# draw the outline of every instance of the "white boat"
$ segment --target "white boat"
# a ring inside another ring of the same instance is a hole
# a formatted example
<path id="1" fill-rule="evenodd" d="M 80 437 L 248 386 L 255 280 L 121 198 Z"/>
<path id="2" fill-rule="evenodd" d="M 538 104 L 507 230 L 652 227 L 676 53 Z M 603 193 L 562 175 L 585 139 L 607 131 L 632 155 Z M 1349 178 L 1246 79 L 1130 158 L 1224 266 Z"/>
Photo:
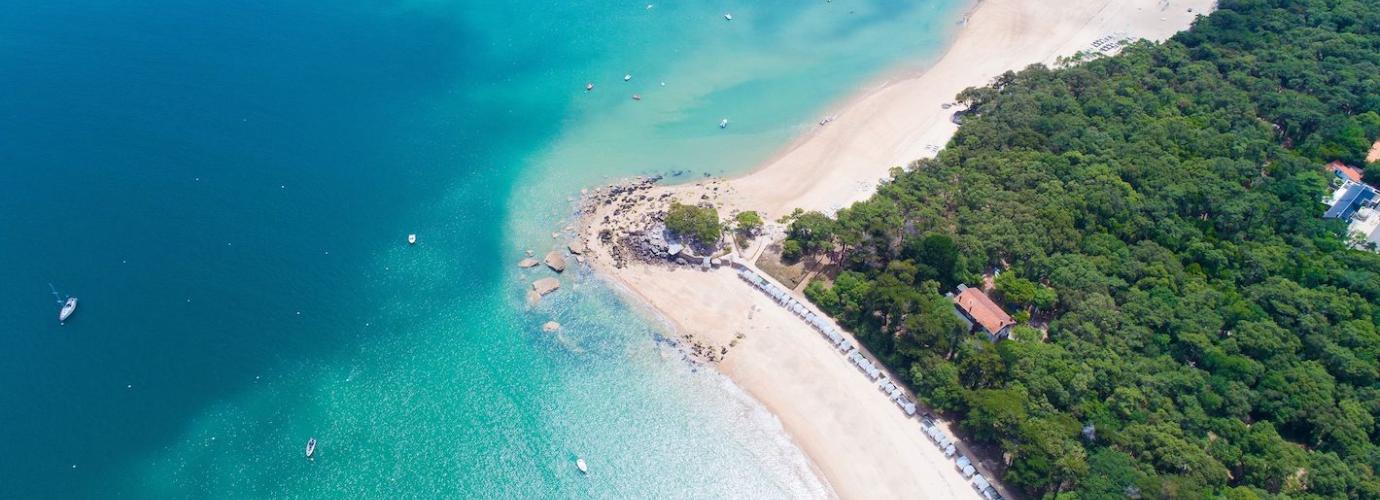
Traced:
<path id="1" fill-rule="evenodd" d="M 314 454 L 316 447 L 316 441 L 313 437 L 309 439 L 306 445 L 305 452 L 305 456 L 308 458 L 312 458 Z"/>
<path id="2" fill-rule="evenodd" d="M 726 13 L 725 12 L 724 17 L 727 21 L 732 21 L 733 19 L 733 17 L 731 13 Z"/>
<path id="3" fill-rule="evenodd" d="M 78 299 L 75 297 L 69 297 L 61 309 L 59 315 L 60 323 L 65 322 L 74 312 L 77 306 Z"/>
<path id="4" fill-rule="evenodd" d="M 586 462 L 581 458 L 577 458 L 576 465 L 580 472 L 587 474 L 588 470 Z"/>
<path id="5" fill-rule="evenodd" d="M 624 78 L 622 79 L 626 82 L 631 80 L 632 76 L 631 74 L 625 74 Z"/>
<path id="6" fill-rule="evenodd" d="M 586 87 L 585 87 L 587 92 L 590 91 L 591 91 L 594 89 L 594 85 L 591 83 L 587 83 Z"/>
<path id="7" fill-rule="evenodd" d="M 408 243 L 411 244 L 415 244 L 416 242 L 416 234 L 409 234 L 407 238 Z"/>
<path id="8" fill-rule="evenodd" d="M 719 126 L 722 130 L 723 129 L 727 127 L 729 122 L 727 118 L 723 118 L 719 125 Z"/>

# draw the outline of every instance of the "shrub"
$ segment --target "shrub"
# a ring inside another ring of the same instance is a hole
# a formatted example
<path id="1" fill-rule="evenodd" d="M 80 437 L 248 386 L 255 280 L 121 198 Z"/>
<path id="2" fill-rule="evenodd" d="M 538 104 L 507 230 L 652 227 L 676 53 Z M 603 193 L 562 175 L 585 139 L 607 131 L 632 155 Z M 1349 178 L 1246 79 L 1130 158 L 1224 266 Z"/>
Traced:
<path id="1" fill-rule="evenodd" d="M 666 226 L 671 232 L 680 236 L 694 240 L 703 245 L 710 246 L 716 245 L 721 236 L 722 229 L 717 210 L 711 206 L 698 206 L 682 204 L 678 202 L 673 202 L 666 217 Z"/>
<path id="2" fill-rule="evenodd" d="M 760 215 L 755 211 L 745 211 L 738 214 L 735 218 L 738 230 L 748 234 L 753 234 L 763 226 L 764 222 Z"/>
<path id="3" fill-rule="evenodd" d="M 784 240 L 782 251 L 782 259 L 787 262 L 796 262 L 802 257 L 803 253 L 802 246 L 798 241 L 791 239 Z"/>

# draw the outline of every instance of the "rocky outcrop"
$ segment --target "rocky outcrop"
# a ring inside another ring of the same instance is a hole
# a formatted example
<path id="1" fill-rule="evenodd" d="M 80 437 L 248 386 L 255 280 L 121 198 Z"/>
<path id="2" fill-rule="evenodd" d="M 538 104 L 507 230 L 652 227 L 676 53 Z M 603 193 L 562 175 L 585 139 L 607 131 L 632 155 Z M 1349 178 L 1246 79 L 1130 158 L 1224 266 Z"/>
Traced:
<path id="1" fill-rule="evenodd" d="M 540 264 L 537 260 L 529 257 L 521 260 L 517 265 L 521 268 L 529 268 L 534 267 Z"/>
<path id="2" fill-rule="evenodd" d="M 563 272 L 566 268 L 566 262 L 565 260 L 558 251 L 551 251 L 545 256 L 544 261 L 546 265 L 556 272 Z"/>
<path id="3" fill-rule="evenodd" d="M 538 294 L 538 296 L 545 296 L 559 289 L 560 287 L 560 283 L 558 279 L 552 277 L 548 277 L 537 280 L 532 283 L 532 290 Z"/>
<path id="4" fill-rule="evenodd" d="M 584 199 L 580 212 L 585 221 L 594 229 L 581 244 L 586 246 L 579 250 L 590 255 L 592 249 L 602 248 L 607 254 L 614 268 L 622 268 L 633 262 L 653 264 L 673 264 L 679 259 L 698 266 L 705 256 L 714 257 L 713 248 L 690 247 L 667 232 L 665 222 L 669 206 L 676 196 L 669 192 L 655 192 L 654 187 L 660 177 L 634 179 L 591 191 Z M 720 187 L 715 180 L 701 186 L 707 201 L 711 192 L 716 200 Z"/>

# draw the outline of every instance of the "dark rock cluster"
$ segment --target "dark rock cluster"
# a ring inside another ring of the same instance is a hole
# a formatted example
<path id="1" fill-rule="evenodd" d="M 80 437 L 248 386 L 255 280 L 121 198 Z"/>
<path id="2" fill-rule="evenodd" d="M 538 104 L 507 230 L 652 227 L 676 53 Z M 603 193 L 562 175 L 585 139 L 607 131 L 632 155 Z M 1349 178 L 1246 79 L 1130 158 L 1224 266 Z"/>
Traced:
<path id="1" fill-rule="evenodd" d="M 615 267 L 624 268 L 630 260 L 645 262 L 665 262 L 667 246 L 664 235 L 664 220 L 667 212 L 663 209 L 646 210 L 645 205 L 651 202 L 665 202 L 672 194 L 652 195 L 648 193 L 662 177 L 656 177 L 640 178 L 607 187 L 588 196 L 581 211 L 583 216 L 589 217 L 600 211 L 606 212 L 596 223 L 603 226 L 598 235 L 598 242 L 608 248 Z"/>
<path id="2" fill-rule="evenodd" d="M 694 336 L 689 334 L 683 334 L 681 345 L 688 351 L 687 353 L 691 359 L 702 362 L 715 363 L 722 361 L 726 356 L 729 350 L 728 347 L 718 346 L 702 342 Z"/>

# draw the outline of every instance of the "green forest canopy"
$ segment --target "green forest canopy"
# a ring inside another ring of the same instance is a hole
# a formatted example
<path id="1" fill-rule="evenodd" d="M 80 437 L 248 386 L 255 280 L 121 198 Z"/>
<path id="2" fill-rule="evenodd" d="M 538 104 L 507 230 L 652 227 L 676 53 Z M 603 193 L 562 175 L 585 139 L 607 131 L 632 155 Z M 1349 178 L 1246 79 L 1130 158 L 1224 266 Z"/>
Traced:
<path id="1" fill-rule="evenodd" d="M 1036 65 L 959 95 L 972 113 L 940 156 L 895 172 L 873 198 L 840 211 L 824 228 L 817 219 L 794 231 L 807 251 L 819 249 L 820 234 L 831 239 L 844 268 L 831 285 L 811 284 L 808 296 L 846 325 L 932 406 L 957 418 L 969 439 L 999 446 L 1010 459 L 1004 480 L 1027 494 L 1083 498 L 1168 497 L 1259 497 L 1380 498 L 1380 449 L 1375 446 L 1380 403 L 1380 256 L 1346 248 L 1343 222 L 1322 220 L 1320 200 L 1329 189 L 1322 163 L 1336 159 L 1358 165 L 1380 128 L 1380 0 L 1223 0 L 1215 12 L 1163 44 L 1137 43 L 1115 56 L 1056 70 Z M 987 269 L 1002 269 L 995 297 L 1020 320 L 1032 319 L 1048 331 L 1019 325 L 1013 340 L 992 344 L 963 332 L 942 292 L 959 282 L 975 283 Z"/>

